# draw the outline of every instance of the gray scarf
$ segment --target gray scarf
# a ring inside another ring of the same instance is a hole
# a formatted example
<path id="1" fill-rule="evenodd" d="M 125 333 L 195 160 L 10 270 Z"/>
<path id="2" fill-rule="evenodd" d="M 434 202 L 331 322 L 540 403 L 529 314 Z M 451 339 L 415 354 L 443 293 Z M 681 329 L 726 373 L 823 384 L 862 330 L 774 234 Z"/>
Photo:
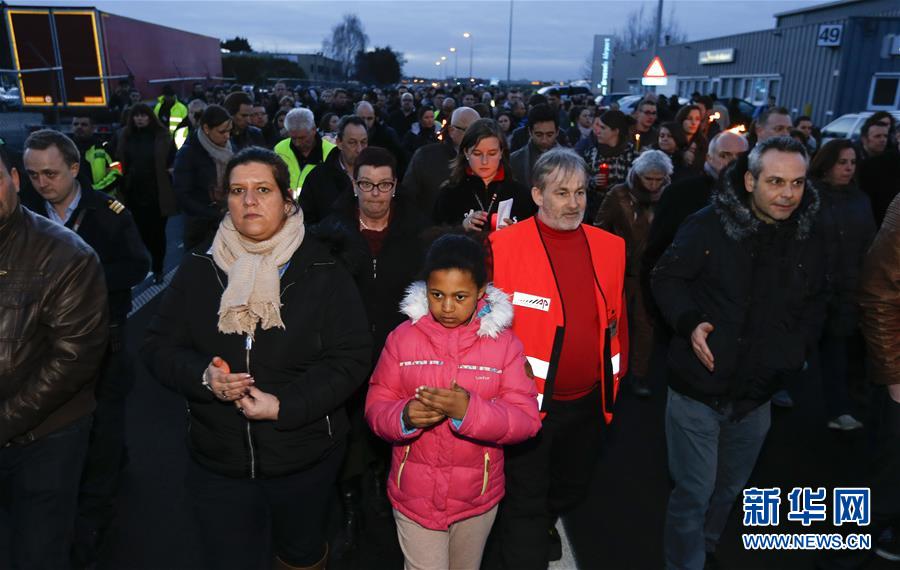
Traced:
<path id="1" fill-rule="evenodd" d="M 225 167 L 227 163 L 234 154 L 232 148 L 230 140 L 228 140 L 225 147 L 221 147 L 215 144 L 209 139 L 201 128 L 197 130 L 198 139 L 201 145 L 213 160 L 216 168 L 216 188 L 221 188 L 223 182 Z"/>

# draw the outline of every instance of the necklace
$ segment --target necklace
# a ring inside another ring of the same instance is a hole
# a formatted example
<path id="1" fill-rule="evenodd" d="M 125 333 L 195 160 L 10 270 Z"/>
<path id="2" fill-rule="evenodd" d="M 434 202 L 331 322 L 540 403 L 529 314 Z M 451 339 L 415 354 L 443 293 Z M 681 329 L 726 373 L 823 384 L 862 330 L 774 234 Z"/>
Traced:
<path id="1" fill-rule="evenodd" d="M 359 218 L 360 229 L 364 229 L 370 231 L 383 231 L 387 226 L 385 225 L 384 227 L 380 228 L 375 228 L 368 226 L 363 220 L 361 215 Z"/>

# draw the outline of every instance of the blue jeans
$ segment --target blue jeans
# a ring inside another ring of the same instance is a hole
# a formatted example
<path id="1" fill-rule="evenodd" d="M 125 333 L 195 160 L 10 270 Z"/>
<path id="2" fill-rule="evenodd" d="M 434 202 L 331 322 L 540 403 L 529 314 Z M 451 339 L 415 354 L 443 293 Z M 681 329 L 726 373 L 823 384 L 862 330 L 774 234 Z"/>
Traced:
<path id="1" fill-rule="evenodd" d="M 69 558 L 71 540 L 77 505 L 78 488 L 87 447 L 92 417 L 87 416 L 70 425 L 27 445 L 0 448 L 0 492 L 3 496 L 2 507 L 9 509 L 11 534 L 9 542 L 12 551 L 10 561 L 0 555 L 0 567 L 37 569 L 65 569 L 70 567 Z"/>
<path id="2" fill-rule="evenodd" d="M 703 568 L 707 552 L 714 552 L 735 500 L 741 492 L 750 476 L 770 425 L 770 403 L 760 406 L 738 421 L 729 419 L 729 414 L 720 412 L 700 402 L 676 392 L 669 388 L 665 420 L 670 474 L 674 482 L 667 506 L 664 546 L 667 569 L 690 570 Z"/>

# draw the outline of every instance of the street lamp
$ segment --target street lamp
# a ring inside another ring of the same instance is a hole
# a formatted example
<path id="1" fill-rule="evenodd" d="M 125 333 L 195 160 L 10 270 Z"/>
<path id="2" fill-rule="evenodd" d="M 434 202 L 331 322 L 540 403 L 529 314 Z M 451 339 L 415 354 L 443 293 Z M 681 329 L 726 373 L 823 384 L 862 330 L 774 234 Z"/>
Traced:
<path id="1" fill-rule="evenodd" d="M 474 39 L 471 33 L 467 32 L 464 32 L 463 35 L 464 38 L 469 40 L 470 50 L 469 73 L 469 77 L 472 78 L 473 76 L 472 72 L 473 60 L 473 53 Z"/>
<path id="2" fill-rule="evenodd" d="M 454 78 L 458 78 L 458 51 L 456 47 L 451 47 L 450 46 L 449 51 L 454 54 Z"/>

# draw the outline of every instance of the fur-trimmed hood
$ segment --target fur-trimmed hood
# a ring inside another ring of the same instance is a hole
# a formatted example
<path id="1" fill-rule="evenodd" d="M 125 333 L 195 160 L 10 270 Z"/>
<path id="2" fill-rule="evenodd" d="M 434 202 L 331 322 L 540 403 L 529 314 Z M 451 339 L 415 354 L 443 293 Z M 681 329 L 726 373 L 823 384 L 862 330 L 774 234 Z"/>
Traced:
<path id="1" fill-rule="evenodd" d="M 712 193 L 711 204 L 718 215 L 728 236 L 736 242 L 749 237 L 757 232 L 763 222 L 752 212 L 750 204 L 750 195 L 743 186 L 743 176 L 729 169 L 721 180 L 718 190 Z M 795 229 L 794 239 L 805 240 L 810 236 L 820 207 L 820 198 L 818 190 L 811 181 L 807 180 L 801 203 L 785 224 L 792 224 Z"/>
<path id="2" fill-rule="evenodd" d="M 506 294 L 501 290 L 489 284 L 483 298 L 479 301 L 476 316 L 481 321 L 477 333 L 479 337 L 497 338 L 504 330 L 510 327 L 513 319 L 513 308 Z M 415 281 L 406 288 L 406 294 L 400 305 L 401 312 L 408 316 L 413 324 L 429 314 L 426 283 L 422 281 Z"/>

